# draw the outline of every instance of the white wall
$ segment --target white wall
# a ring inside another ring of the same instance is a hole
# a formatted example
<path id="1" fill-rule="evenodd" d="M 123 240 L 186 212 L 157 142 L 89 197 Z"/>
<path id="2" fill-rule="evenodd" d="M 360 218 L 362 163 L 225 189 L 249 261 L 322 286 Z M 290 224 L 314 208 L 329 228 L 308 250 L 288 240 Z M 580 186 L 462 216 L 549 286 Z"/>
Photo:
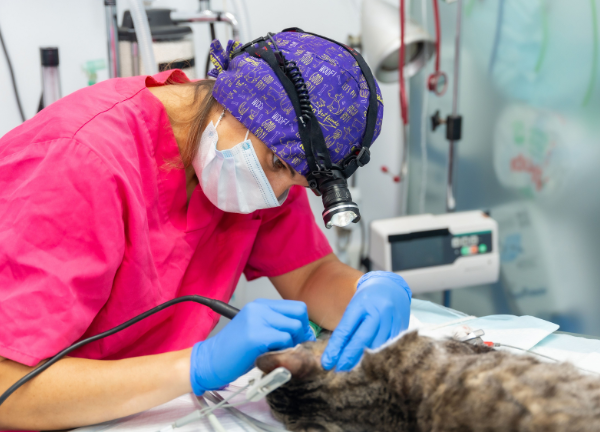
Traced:
<path id="1" fill-rule="evenodd" d="M 87 85 L 87 78 L 80 66 L 89 60 L 106 58 L 104 9 L 102 0 L 62 0 L 58 1 L 36 0 L 0 0 L 0 27 L 11 58 L 26 117 L 31 118 L 36 113 L 41 93 L 41 80 L 39 47 L 48 46 L 59 46 L 61 81 L 63 96 Z M 0 51 L 0 136 L 20 124 L 20 119 L 15 102 L 8 69 L 4 56 Z M 104 70 L 99 79 L 107 79 L 107 74 Z"/>

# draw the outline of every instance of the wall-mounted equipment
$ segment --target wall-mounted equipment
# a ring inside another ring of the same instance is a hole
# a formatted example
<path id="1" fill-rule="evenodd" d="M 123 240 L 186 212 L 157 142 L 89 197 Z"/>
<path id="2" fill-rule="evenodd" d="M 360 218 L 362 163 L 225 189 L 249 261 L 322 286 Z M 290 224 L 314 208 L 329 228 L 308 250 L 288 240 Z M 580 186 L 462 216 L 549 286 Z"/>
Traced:
<path id="1" fill-rule="evenodd" d="M 493 283 L 498 280 L 500 260 L 498 246 L 498 229 L 496 221 L 480 210 L 437 215 L 425 214 L 372 221 L 370 233 L 370 258 L 373 270 L 393 271 L 403 276 L 414 293 L 430 292 Z"/>
<path id="2" fill-rule="evenodd" d="M 362 2 L 361 25 L 361 39 L 362 49 L 378 81 L 385 83 L 398 82 L 398 68 L 401 43 L 400 38 L 400 25 L 398 8 L 382 0 L 366 0 Z M 427 31 L 409 18 L 406 23 L 404 39 L 406 53 L 404 64 L 404 76 L 408 78 L 412 77 L 423 67 L 432 56 L 435 50 L 434 41 Z"/>
<path id="3" fill-rule="evenodd" d="M 198 78 L 195 68 L 195 56 L 192 29 L 187 26 L 177 25 L 171 18 L 171 9 L 146 9 L 155 59 L 159 71 L 165 70 L 168 64 L 170 69 L 182 69 L 190 79 Z M 130 11 L 125 11 L 122 24 L 119 28 L 120 77 L 125 77 L 149 74 L 142 63 L 133 19 Z"/>

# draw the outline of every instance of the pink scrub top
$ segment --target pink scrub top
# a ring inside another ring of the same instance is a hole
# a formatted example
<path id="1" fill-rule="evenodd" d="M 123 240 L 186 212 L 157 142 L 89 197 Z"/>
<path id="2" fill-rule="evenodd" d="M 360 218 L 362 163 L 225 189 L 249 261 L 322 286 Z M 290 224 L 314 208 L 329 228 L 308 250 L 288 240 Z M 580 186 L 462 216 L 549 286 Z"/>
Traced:
<path id="1" fill-rule="evenodd" d="M 310 209 L 304 187 L 293 187 L 282 207 L 257 211 L 247 215 L 222 212 L 211 203 L 197 186 L 187 206 L 185 172 L 168 166 L 180 156 L 164 105 L 146 88 L 164 85 L 169 78 L 176 83 L 190 81 L 181 71 L 167 71 L 154 76 L 112 79 L 81 90 L 63 98 L 0 139 L 0 355 L 31 367 L 79 340 L 95 335 L 175 297 L 196 294 L 228 302 L 243 271 L 249 280 L 280 275 L 310 263 L 332 252 Z M 71 356 L 94 359 L 117 359 L 154 354 L 187 348 L 206 338 L 220 317 L 204 306 L 187 302 L 166 309 L 117 334 L 80 348 Z"/>

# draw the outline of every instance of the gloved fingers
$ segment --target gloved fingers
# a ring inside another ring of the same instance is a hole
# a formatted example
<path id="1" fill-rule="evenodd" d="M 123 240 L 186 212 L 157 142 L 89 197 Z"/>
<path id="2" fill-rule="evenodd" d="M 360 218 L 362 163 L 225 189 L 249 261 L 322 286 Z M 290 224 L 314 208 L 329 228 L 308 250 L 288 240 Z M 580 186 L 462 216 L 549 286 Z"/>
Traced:
<path id="1" fill-rule="evenodd" d="M 306 341 L 309 336 L 308 332 L 311 328 L 305 329 L 302 322 L 298 319 L 288 317 L 277 312 L 271 312 L 270 314 L 266 314 L 263 318 L 270 327 L 279 331 L 284 332 L 290 335 L 295 345 Z M 263 334 L 258 336 L 263 337 Z"/>
<path id="2" fill-rule="evenodd" d="M 397 306 L 393 313 L 394 313 L 393 318 L 392 328 L 390 332 L 390 337 L 395 337 L 401 332 L 407 329 L 409 325 L 410 317 L 410 312 L 411 296 L 410 292 L 402 291 L 399 296 L 399 301 L 397 302 Z"/>
<path id="3" fill-rule="evenodd" d="M 351 301 L 340 322 L 334 331 L 322 356 L 321 362 L 324 369 L 329 370 L 337 364 L 340 357 L 341 353 L 362 321 L 364 310 L 361 305 Z"/>
<path id="4" fill-rule="evenodd" d="M 281 300 L 259 299 L 253 301 L 258 304 L 262 304 L 267 306 L 273 310 L 292 318 L 298 318 L 296 319 L 306 318 L 308 323 L 308 316 L 306 304 L 304 302 L 291 300 Z"/>
<path id="5" fill-rule="evenodd" d="M 361 358 L 365 348 L 369 348 L 372 344 L 377 334 L 380 325 L 378 316 L 367 315 L 356 331 L 347 345 L 342 352 L 336 368 L 337 371 L 347 371 L 353 368 Z"/>
<path id="6" fill-rule="evenodd" d="M 286 316 L 300 321 L 305 332 L 309 330 L 309 321 L 307 307 L 304 302 L 289 300 L 280 300 L 258 299 L 254 303 L 265 305 L 274 311 Z"/>
<path id="7" fill-rule="evenodd" d="M 317 340 L 315 334 L 309 324 L 309 327 L 305 334 L 304 339 L 306 341 L 315 341 Z"/>
<path id="8" fill-rule="evenodd" d="M 286 332 L 277 330 L 276 329 L 272 329 L 267 332 L 265 332 L 264 337 L 267 342 L 266 347 L 267 351 L 275 351 L 293 347 L 297 345 L 290 334 Z"/>
<path id="9" fill-rule="evenodd" d="M 379 320 L 379 327 L 375 337 L 369 347 L 373 349 L 379 347 L 388 340 L 389 340 L 392 335 L 392 331 L 394 326 L 394 319 L 392 313 L 388 315 L 380 315 Z"/>

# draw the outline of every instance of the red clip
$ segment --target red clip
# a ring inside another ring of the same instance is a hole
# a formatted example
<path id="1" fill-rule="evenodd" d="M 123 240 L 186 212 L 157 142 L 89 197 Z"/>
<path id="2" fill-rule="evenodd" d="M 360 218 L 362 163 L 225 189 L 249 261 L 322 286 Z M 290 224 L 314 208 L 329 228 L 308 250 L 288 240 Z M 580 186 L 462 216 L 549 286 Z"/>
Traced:
<path id="1" fill-rule="evenodd" d="M 494 347 L 494 343 L 489 341 L 484 341 L 484 344 L 489 347 Z"/>

